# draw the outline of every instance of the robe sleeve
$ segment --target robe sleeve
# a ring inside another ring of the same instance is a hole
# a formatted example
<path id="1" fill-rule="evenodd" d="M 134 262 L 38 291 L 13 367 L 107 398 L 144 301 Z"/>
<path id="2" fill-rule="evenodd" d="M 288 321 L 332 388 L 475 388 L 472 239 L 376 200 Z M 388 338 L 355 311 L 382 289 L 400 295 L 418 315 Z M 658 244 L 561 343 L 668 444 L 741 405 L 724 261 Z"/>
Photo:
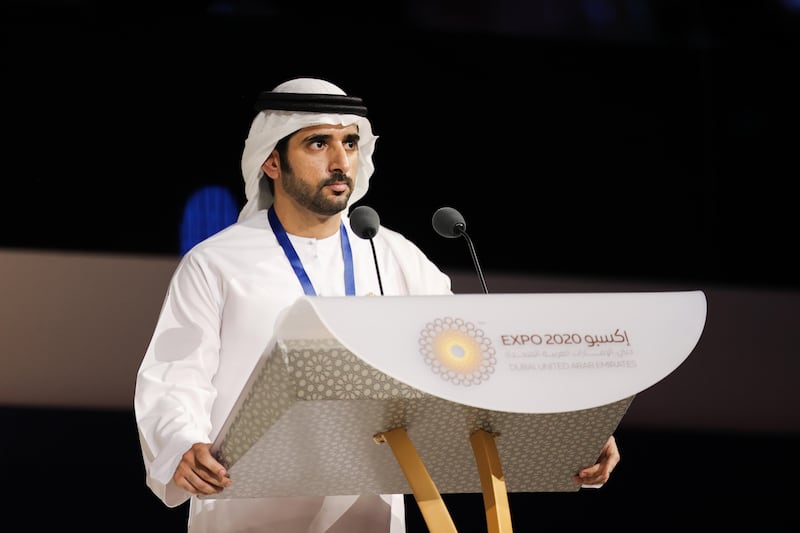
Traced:
<path id="1" fill-rule="evenodd" d="M 167 506 L 174 507 L 186 501 L 190 495 L 173 484 L 172 477 L 183 455 L 195 442 L 211 442 L 211 409 L 217 393 L 212 381 L 219 365 L 219 341 L 221 292 L 216 275 L 199 259 L 187 254 L 182 260 L 172 278 L 150 342 L 138 371 L 134 396 L 134 408 L 148 486 Z"/>

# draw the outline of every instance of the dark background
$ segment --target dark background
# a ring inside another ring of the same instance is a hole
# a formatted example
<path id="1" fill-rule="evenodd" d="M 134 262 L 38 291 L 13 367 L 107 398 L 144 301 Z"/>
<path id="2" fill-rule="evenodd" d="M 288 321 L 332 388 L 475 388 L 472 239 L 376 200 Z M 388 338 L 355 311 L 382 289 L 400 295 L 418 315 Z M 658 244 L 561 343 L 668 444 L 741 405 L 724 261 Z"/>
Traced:
<path id="1" fill-rule="evenodd" d="M 2 87 L 4 146 L 0 246 L 174 255 L 179 249 L 177 228 L 186 199 L 204 185 L 223 185 L 241 204 L 244 200 L 239 161 L 257 94 L 299 74 L 327 78 L 366 101 L 377 134 L 376 171 L 365 202 L 376 208 L 385 224 L 408 234 L 444 268 L 470 264 L 462 243 L 443 240 L 431 230 L 430 217 L 439 206 L 453 206 L 463 214 L 485 269 L 533 273 L 673 280 L 796 288 L 794 195 L 799 121 L 797 57 L 800 46 L 800 8 L 793 1 L 588 1 L 473 2 L 405 0 L 387 4 L 357 1 L 342 5 L 323 2 L 249 1 L 190 3 L 58 1 L 7 1 L 3 20 Z"/>
<path id="2" fill-rule="evenodd" d="M 796 1 L 478 1 L 308 2 L 233 0 L 226 2 L 106 2 L 83 0 L 6 1 L 2 8 L 0 62 L 3 141 L 0 248 L 166 256 L 178 255 L 180 222 L 186 200 L 202 186 L 223 185 L 243 205 L 240 156 L 258 92 L 299 75 L 326 78 L 365 100 L 377 135 L 376 170 L 364 203 L 376 208 L 384 225 L 406 233 L 445 270 L 473 268 L 463 241 L 441 239 L 430 227 L 431 214 L 445 204 L 461 210 L 485 271 L 558 276 L 794 292 L 797 288 L 795 179 L 798 167 L 800 4 Z M 688 429 L 679 425 L 667 430 L 623 426 L 618 434 L 624 457 L 611 482 L 601 490 L 567 494 L 510 495 L 516 531 L 548 530 L 637 531 L 686 530 L 702 522 L 725 528 L 748 525 L 766 531 L 789 531 L 795 517 L 780 502 L 798 493 L 794 481 L 798 433 Z M 7 516 L 18 515 L 38 531 L 61 525 L 103 531 L 126 525 L 151 531 L 181 531 L 186 509 L 167 510 L 146 488 L 131 411 L 0 406 L 0 450 L 9 470 L 2 494 L 15 502 Z M 448 495 L 458 531 L 485 531 L 480 495 Z M 409 499 L 409 531 L 425 531 L 413 503 Z"/>

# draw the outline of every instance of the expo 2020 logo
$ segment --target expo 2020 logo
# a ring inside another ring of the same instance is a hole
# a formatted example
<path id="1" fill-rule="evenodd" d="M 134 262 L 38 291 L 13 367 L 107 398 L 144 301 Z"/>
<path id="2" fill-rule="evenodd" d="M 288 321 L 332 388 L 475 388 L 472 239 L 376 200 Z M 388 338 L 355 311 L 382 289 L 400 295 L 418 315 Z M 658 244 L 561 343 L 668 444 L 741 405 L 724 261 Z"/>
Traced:
<path id="1" fill-rule="evenodd" d="M 429 367 L 444 380 L 457 385 L 477 385 L 488 379 L 494 371 L 496 361 L 495 352 L 489 339 L 471 323 L 466 321 L 447 317 L 429 322 L 422 331 L 420 337 L 420 351 Z"/>

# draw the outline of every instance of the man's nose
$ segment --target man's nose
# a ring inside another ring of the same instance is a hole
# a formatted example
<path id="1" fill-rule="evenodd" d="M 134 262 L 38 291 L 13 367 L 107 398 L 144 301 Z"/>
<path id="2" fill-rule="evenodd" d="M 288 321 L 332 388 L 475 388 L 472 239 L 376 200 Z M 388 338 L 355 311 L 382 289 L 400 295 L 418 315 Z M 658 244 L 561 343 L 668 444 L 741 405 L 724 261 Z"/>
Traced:
<path id="1" fill-rule="evenodd" d="M 337 171 L 346 174 L 349 172 L 351 166 L 348 152 L 344 146 L 340 145 L 333 145 L 330 160 L 330 167 L 329 169 L 332 173 Z"/>

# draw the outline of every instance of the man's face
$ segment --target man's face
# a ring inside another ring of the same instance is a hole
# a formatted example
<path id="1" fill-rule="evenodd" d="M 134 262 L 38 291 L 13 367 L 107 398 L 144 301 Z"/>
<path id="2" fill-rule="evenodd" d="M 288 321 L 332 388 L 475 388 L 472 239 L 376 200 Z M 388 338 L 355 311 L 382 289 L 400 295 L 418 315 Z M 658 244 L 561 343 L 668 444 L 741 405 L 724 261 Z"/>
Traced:
<path id="1" fill-rule="evenodd" d="M 330 216 L 337 214 L 346 208 L 354 187 L 354 179 L 358 166 L 358 129 L 356 125 L 320 125 L 303 128 L 289 138 L 285 160 L 280 160 L 280 175 L 276 182 L 276 189 L 281 188 L 285 194 L 301 206 L 319 215 Z"/>

